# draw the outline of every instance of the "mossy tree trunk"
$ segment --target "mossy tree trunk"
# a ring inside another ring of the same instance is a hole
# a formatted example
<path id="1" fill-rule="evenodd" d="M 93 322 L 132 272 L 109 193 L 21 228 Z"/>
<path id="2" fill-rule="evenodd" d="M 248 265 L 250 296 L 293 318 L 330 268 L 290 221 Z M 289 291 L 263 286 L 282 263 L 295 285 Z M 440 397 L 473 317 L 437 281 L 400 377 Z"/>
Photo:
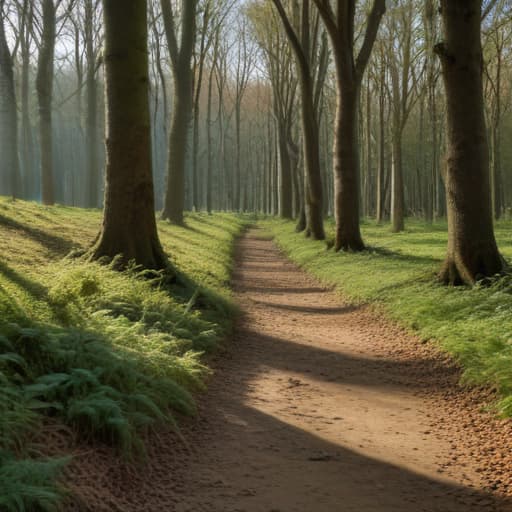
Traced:
<path id="1" fill-rule="evenodd" d="M 458 284 L 474 284 L 477 280 L 494 275 L 503 270 L 504 262 L 498 251 L 493 229 L 489 168 L 489 154 L 484 109 L 482 77 L 483 61 L 481 41 L 481 0 L 441 0 L 441 7 L 444 35 L 444 42 L 436 45 L 436 52 L 440 56 L 446 94 L 447 124 L 447 161 L 445 178 L 447 198 L 448 236 L 448 252 L 440 277 L 445 283 Z"/>
<path id="2" fill-rule="evenodd" d="M 168 265 L 158 237 L 155 214 L 151 153 L 148 60 L 146 0 L 104 0 L 105 47 L 104 51 L 107 115 L 106 154 L 107 152 L 105 202 L 103 226 L 97 242 L 91 251 L 91 259 L 106 257 L 110 259 L 122 254 L 120 262 L 125 265 L 130 261 L 149 269 L 162 269 Z"/>

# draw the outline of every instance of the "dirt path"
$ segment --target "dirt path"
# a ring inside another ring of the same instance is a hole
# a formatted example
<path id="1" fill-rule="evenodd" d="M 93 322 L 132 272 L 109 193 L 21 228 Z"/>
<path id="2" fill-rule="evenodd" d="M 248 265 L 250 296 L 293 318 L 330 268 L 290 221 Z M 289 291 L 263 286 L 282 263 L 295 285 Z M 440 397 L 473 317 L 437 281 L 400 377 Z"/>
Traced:
<path id="1" fill-rule="evenodd" d="M 236 327 L 234 339 L 215 362 L 216 372 L 206 393 L 200 398 L 198 417 L 182 424 L 189 449 L 173 434 L 162 432 L 148 444 L 148 463 L 137 467 L 123 463 L 105 447 L 75 452 L 69 475 L 70 488 L 80 501 L 68 510 L 103 512 L 483 512 L 511 512 L 511 504 L 498 496 L 512 495 L 512 423 L 498 420 L 480 411 L 487 398 L 482 392 L 462 391 L 457 386 L 459 371 L 430 345 L 422 343 L 365 307 L 351 307 L 285 259 L 270 240 L 264 240 L 254 228 L 239 242 L 234 287 L 243 314 Z"/>
<path id="2" fill-rule="evenodd" d="M 430 348 L 426 347 L 366 309 L 344 305 L 336 295 L 320 286 L 284 258 L 270 241 L 262 238 L 252 229 L 240 242 L 234 285 L 244 315 L 239 322 L 233 346 L 225 357 L 205 399 L 191 438 L 195 454 L 187 465 L 177 499 L 178 512 L 328 512 L 504 511 L 510 508 L 482 490 L 485 482 L 475 453 L 465 453 L 466 444 L 460 445 L 456 431 L 460 418 L 452 418 L 446 406 L 446 388 L 453 385 L 457 371 Z"/>

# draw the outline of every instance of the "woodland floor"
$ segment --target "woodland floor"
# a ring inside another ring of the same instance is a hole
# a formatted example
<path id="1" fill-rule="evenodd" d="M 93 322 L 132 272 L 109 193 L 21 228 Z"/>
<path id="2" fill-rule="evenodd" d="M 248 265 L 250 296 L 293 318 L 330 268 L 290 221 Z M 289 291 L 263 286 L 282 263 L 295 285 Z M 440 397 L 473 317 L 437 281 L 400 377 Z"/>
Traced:
<path id="1" fill-rule="evenodd" d="M 239 242 L 233 283 L 236 300 L 242 310 L 231 342 L 214 363 L 215 375 L 211 378 L 207 392 L 199 398 L 199 416 L 181 423 L 186 445 L 172 433 L 156 435 L 149 445 L 148 462 L 137 471 L 123 464 L 104 448 L 77 451 L 67 477 L 80 500 L 79 509 L 99 511 L 258 512 L 424 512 L 512 511 L 512 466 L 510 443 L 512 428 L 510 421 L 498 420 L 481 410 L 493 396 L 483 390 L 466 390 L 458 387 L 459 369 L 431 344 L 425 344 L 385 319 L 372 308 L 351 306 L 284 258 L 272 242 L 252 228 Z"/>

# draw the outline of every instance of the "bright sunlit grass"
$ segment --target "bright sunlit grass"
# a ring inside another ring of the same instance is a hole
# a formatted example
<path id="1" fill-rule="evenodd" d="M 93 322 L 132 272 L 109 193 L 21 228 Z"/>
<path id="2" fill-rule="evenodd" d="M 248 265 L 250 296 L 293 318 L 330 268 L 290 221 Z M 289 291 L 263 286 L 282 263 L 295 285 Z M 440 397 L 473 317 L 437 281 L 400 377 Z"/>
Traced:
<path id="1" fill-rule="evenodd" d="M 437 283 L 435 277 L 446 251 L 447 236 L 445 223 L 439 223 L 429 226 L 421 222 L 409 220 L 405 233 L 392 234 L 388 225 L 378 225 L 373 222 L 363 223 L 363 234 L 369 250 L 361 254 L 339 253 L 326 249 L 326 243 L 306 240 L 303 235 L 294 232 L 292 223 L 283 221 L 264 221 L 263 226 L 274 234 L 276 241 L 291 258 L 324 282 L 335 285 L 344 295 L 361 302 L 376 302 L 384 307 L 391 316 L 416 331 L 426 340 L 438 340 L 443 348 L 455 356 L 465 369 L 464 376 L 467 382 L 495 386 L 502 397 L 498 405 L 499 412 L 512 417 L 512 277 L 505 277 L 489 287 L 461 288 L 448 288 Z M 497 226 L 497 238 L 502 253 L 508 260 L 512 261 L 512 221 L 502 221 Z M 327 231 L 332 234 L 335 228 L 330 222 Z"/>
<path id="2" fill-rule="evenodd" d="M 0 510 L 37 510 L 48 507 L 59 499 L 59 491 L 54 484 L 54 477 L 62 465 L 61 461 L 32 460 L 26 441 L 28 433 L 39 427 L 43 413 L 71 426 L 87 440 L 95 439 L 117 447 L 123 455 L 130 457 L 144 450 L 138 434 L 163 422 L 173 424 L 176 413 L 190 414 L 195 410 L 191 391 L 201 388 L 208 369 L 202 362 L 201 354 L 215 348 L 229 329 L 234 310 L 230 297 L 229 283 L 234 240 L 246 221 L 233 215 L 188 215 L 185 227 L 180 228 L 159 222 L 162 242 L 179 274 L 178 283 L 171 285 L 153 276 L 150 280 L 136 267 L 120 273 L 107 266 L 64 257 L 74 249 L 87 248 L 100 228 L 100 212 L 61 207 L 46 208 L 29 202 L 0 200 L 0 412 Z"/>

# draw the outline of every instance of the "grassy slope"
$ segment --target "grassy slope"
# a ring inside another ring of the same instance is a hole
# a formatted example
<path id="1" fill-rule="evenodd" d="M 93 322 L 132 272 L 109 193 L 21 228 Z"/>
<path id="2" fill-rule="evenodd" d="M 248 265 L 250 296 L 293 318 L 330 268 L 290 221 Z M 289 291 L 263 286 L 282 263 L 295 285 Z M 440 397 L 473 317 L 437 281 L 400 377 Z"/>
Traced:
<path id="1" fill-rule="evenodd" d="M 363 234 L 370 250 L 361 254 L 336 253 L 326 249 L 325 243 L 305 240 L 302 234 L 294 234 L 293 223 L 282 221 L 264 221 L 264 226 L 272 232 L 276 241 L 292 259 L 326 283 L 333 284 L 346 296 L 361 302 L 376 302 L 382 305 L 392 317 L 417 331 L 425 340 L 432 339 L 439 340 L 442 347 L 455 356 L 465 368 L 465 378 L 468 382 L 490 384 L 497 387 L 502 397 L 498 407 L 502 414 L 512 416 L 512 277 L 507 277 L 489 288 L 477 287 L 473 289 L 443 287 L 435 282 L 435 274 L 445 253 L 447 238 L 445 224 L 429 226 L 417 221 L 408 221 L 406 233 L 392 234 L 388 226 L 369 223 L 363 224 Z M 497 228 L 497 236 L 501 251 L 507 259 L 512 260 L 512 222 L 500 222 Z M 334 227 L 330 222 L 327 231 L 333 233 Z"/>
<path id="2" fill-rule="evenodd" d="M 137 433 L 160 422 L 172 422 L 173 413 L 190 413 L 195 409 L 190 392 L 200 387 L 208 370 L 201 362 L 201 352 L 214 348 L 229 328 L 233 310 L 230 300 L 229 282 L 234 239 L 244 225 L 243 219 L 228 215 L 189 215 L 186 220 L 187 228 L 179 228 L 160 222 L 161 240 L 186 284 L 178 286 L 142 278 L 137 268 L 119 274 L 108 267 L 61 258 L 74 248 L 88 247 L 96 234 L 101 221 L 99 212 L 62 207 L 45 208 L 29 202 L 0 200 L 0 510 L 38 510 L 59 500 L 53 482 L 62 461 L 33 461 L 26 442 L 31 430 L 37 429 L 44 414 L 71 425 L 85 437 L 99 439 L 114 445 L 125 455 L 133 455 L 142 449 Z"/>

